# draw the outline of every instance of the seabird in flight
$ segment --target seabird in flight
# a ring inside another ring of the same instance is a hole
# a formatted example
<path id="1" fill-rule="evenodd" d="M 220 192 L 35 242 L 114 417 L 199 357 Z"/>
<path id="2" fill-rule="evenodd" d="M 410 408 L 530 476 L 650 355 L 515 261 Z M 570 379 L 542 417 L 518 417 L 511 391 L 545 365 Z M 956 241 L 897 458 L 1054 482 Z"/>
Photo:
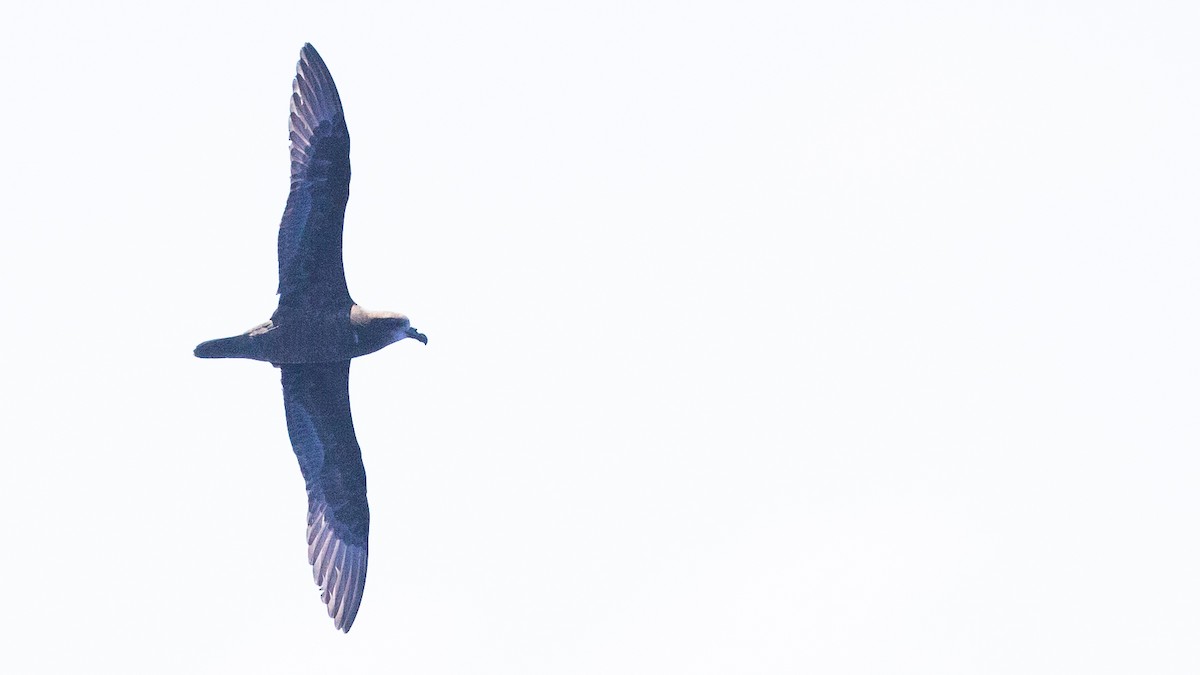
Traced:
<path id="1" fill-rule="evenodd" d="M 406 338 L 428 342 L 401 313 L 363 310 L 349 296 L 343 270 L 342 233 L 350 180 L 349 137 L 339 96 L 326 64 L 310 44 L 304 45 L 296 68 L 290 114 L 291 186 L 278 236 L 279 304 L 270 319 L 241 335 L 204 342 L 195 348 L 197 358 L 246 358 L 270 362 L 281 370 L 287 429 L 308 490 L 308 558 L 335 628 L 348 632 L 359 609 L 366 578 L 369 522 L 364 465 L 353 428 L 348 393 L 349 361 Z"/>

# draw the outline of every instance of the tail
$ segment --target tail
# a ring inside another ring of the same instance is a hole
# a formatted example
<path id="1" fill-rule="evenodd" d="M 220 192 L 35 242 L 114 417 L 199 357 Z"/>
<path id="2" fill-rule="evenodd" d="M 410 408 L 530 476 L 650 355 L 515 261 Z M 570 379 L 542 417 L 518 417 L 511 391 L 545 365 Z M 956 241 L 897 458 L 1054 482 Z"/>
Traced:
<path id="1" fill-rule="evenodd" d="M 261 346 L 256 344 L 250 336 L 246 335 L 235 336 L 206 341 L 197 346 L 194 351 L 195 356 L 201 358 L 240 358 L 261 359 L 261 349 L 254 349 Z"/>

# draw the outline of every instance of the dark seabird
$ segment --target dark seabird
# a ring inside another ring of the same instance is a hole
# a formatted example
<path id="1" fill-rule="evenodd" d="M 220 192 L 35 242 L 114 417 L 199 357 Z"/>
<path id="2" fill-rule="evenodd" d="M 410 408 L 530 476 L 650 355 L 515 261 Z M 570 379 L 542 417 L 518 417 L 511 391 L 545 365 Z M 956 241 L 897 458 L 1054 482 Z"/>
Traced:
<path id="1" fill-rule="evenodd" d="M 337 628 L 348 632 L 359 609 L 366 578 L 369 522 L 364 465 L 353 428 L 348 393 L 349 361 L 406 338 L 428 341 L 401 313 L 366 311 L 351 300 L 343 272 L 342 233 L 350 179 L 349 138 L 340 99 L 329 70 L 313 46 L 303 45 L 290 99 L 291 187 L 278 236 L 279 304 L 270 319 L 241 335 L 203 342 L 193 352 L 200 358 L 246 358 L 270 362 L 281 370 L 287 429 L 308 490 L 308 557 L 329 614 Z"/>

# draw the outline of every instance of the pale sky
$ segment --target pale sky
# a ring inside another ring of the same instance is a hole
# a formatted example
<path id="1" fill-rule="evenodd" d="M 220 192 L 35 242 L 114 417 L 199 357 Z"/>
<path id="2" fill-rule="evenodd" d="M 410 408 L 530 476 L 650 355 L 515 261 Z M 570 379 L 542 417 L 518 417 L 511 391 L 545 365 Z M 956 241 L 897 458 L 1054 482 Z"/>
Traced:
<path id="1" fill-rule="evenodd" d="M 17 673 L 822 674 L 1200 673 L 1200 453 L 1200 125 L 1200 9 L 1195 3 L 1035 2 L 514 2 L 498 3 L 24 3 L 7 8 L 0 32 L 5 84 L 0 273 L 8 319 L 0 341 L 6 467 L 0 474 L 4 529 L 0 670 Z M 275 238 L 288 187 L 287 115 L 292 76 L 301 44 L 312 41 L 331 69 L 347 112 L 354 175 L 344 237 L 349 291 L 365 307 L 405 312 L 427 336 L 354 361 L 349 384 L 372 510 L 369 580 L 354 630 L 343 636 L 327 617 L 305 556 L 305 488 L 286 434 L 278 371 L 260 362 L 195 360 L 195 343 L 240 332 L 268 318 L 275 305 Z"/>

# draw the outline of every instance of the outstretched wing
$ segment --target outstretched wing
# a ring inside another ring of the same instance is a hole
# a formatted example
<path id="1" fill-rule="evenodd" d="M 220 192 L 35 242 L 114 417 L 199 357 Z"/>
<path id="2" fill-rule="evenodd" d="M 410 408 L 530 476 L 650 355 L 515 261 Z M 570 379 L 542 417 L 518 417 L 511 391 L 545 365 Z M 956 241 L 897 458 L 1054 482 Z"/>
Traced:
<path id="1" fill-rule="evenodd" d="M 309 308 L 352 304 L 345 281 L 342 256 L 342 231 L 350 180 L 349 137 L 339 96 L 330 73 L 322 59 L 311 45 L 305 44 L 302 49 L 293 86 L 290 121 L 291 157 L 291 186 L 278 238 L 279 285 L 280 307 L 295 306 Z"/>
<path id="2" fill-rule="evenodd" d="M 337 629 L 349 631 L 358 611 L 364 590 L 367 565 L 369 514 L 366 496 L 366 477 L 359 446 L 355 438 L 348 396 L 349 361 L 335 363 L 288 365 L 281 366 L 288 432 L 305 480 L 308 494 L 308 549 L 315 580 L 322 590 L 322 598 Z"/>

